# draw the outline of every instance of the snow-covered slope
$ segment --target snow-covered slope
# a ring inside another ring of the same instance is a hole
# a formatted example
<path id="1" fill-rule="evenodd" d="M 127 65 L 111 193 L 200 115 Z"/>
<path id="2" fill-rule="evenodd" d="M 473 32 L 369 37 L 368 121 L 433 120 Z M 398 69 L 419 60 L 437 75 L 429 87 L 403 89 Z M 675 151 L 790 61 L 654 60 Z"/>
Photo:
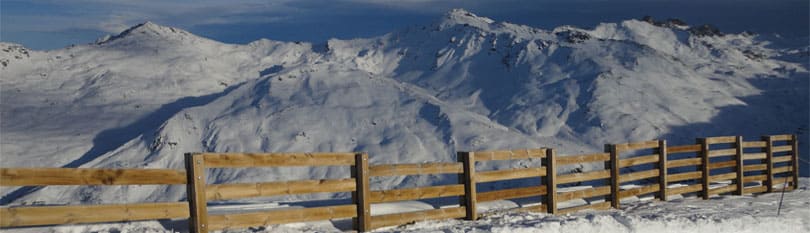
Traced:
<path id="1" fill-rule="evenodd" d="M 660 138 L 672 139 L 674 143 L 692 142 L 694 137 L 733 134 L 752 136 L 775 133 L 800 133 L 803 138 L 808 126 L 808 91 L 807 64 L 795 63 L 795 57 L 807 56 L 807 48 L 797 53 L 775 48 L 755 35 L 698 35 L 685 28 L 658 26 L 639 20 L 603 24 L 589 30 L 565 26 L 550 31 L 496 21 L 455 9 L 433 24 L 408 28 L 375 38 L 329 41 L 323 44 L 288 43 L 263 40 L 244 45 L 225 44 L 198 37 L 182 30 L 146 23 L 91 44 L 50 51 L 30 51 L 13 44 L 0 44 L 3 61 L 1 87 L 2 166 L 132 167 L 181 168 L 184 152 L 299 151 L 369 151 L 372 163 L 454 161 L 454 151 L 554 146 L 564 155 L 600 151 L 603 144 Z M 173 200 L 184 198 L 184 187 L 139 186 L 135 187 L 49 187 L 41 189 L 3 189 L 3 203 L 39 200 L 55 203 Z M 208 182 L 239 182 L 346 176 L 349 171 L 343 168 L 213 170 Z M 385 188 L 452 182 L 454 177 L 396 177 L 372 181 L 372 187 Z M 489 166 L 524 166 L 504 163 Z"/>

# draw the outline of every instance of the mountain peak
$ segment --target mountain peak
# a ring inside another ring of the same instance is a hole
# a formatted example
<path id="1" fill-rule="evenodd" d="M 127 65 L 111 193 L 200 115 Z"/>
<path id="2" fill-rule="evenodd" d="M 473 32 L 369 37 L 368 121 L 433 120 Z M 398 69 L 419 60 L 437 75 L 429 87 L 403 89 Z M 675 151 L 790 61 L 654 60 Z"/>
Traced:
<path id="1" fill-rule="evenodd" d="M 440 23 L 441 28 L 451 27 L 457 25 L 465 25 L 478 27 L 483 28 L 496 21 L 489 18 L 478 16 L 466 10 L 457 8 L 458 9 L 453 9 L 444 14 Z"/>
<path id="2" fill-rule="evenodd" d="M 96 43 L 99 44 L 104 44 L 127 38 L 131 38 L 135 40 L 184 40 L 197 36 L 187 31 L 167 26 L 163 26 L 147 20 L 146 22 L 135 25 L 123 31 L 117 35 L 111 36 L 109 35 L 99 39 Z"/>

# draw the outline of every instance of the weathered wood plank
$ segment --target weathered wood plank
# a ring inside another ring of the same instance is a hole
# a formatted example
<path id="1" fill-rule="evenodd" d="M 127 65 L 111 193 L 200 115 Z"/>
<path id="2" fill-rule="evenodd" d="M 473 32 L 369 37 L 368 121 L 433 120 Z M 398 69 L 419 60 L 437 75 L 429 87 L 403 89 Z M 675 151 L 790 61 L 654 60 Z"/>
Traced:
<path id="1" fill-rule="evenodd" d="M 659 162 L 659 159 L 660 155 L 658 154 L 651 154 L 653 155 L 636 156 L 638 157 L 620 159 L 619 162 L 619 167 L 622 168 L 627 167 L 644 164 L 655 163 Z"/>
<path id="2" fill-rule="evenodd" d="M 546 157 L 544 163 L 547 169 L 545 179 L 545 186 L 544 186 L 547 190 L 547 194 L 545 202 L 546 209 L 547 213 L 554 214 L 558 213 L 557 208 L 558 199 L 557 196 L 557 175 L 558 157 L 555 150 L 552 148 L 546 149 Z"/>
<path id="3" fill-rule="evenodd" d="M 188 153 L 184 156 L 187 176 L 187 199 L 189 203 L 189 231 L 192 233 L 206 233 L 210 230 L 208 222 L 207 202 L 206 197 L 206 165 L 203 156 L 200 154 Z"/>
<path id="4" fill-rule="evenodd" d="M 638 150 L 647 149 L 651 149 L 656 148 L 660 145 L 659 144 L 658 140 L 653 140 L 649 141 L 635 142 L 620 144 L 616 144 L 614 145 L 618 151 Z"/>
<path id="5" fill-rule="evenodd" d="M 744 165 L 744 170 L 747 171 L 763 171 L 767 170 L 768 167 L 767 164 L 756 164 L 752 165 Z"/>
<path id="6" fill-rule="evenodd" d="M 765 184 L 768 193 L 773 192 L 773 184 L 774 186 L 773 180 L 774 176 L 773 171 L 773 164 L 772 160 L 774 155 L 773 154 L 773 144 L 774 138 L 771 136 L 762 136 L 762 140 L 766 142 L 766 147 L 763 149 L 766 154 L 765 164 L 767 165 L 766 174 L 767 178 Z"/>
<path id="7" fill-rule="evenodd" d="M 656 192 L 658 192 L 660 188 L 658 184 L 654 184 L 645 186 L 642 187 L 625 190 L 620 191 L 618 195 L 620 199 L 627 198 L 625 197 L 637 196 L 651 193 Z"/>
<path id="8" fill-rule="evenodd" d="M 465 190 L 464 191 L 465 195 L 462 204 L 465 210 L 465 219 L 474 221 L 478 218 L 477 209 L 477 188 L 476 190 L 477 177 L 475 165 L 476 163 L 474 152 L 457 152 L 457 158 L 463 165 L 463 172 L 461 176 L 461 181 L 463 182 Z"/>
<path id="9" fill-rule="evenodd" d="M 185 172 L 181 170 L 163 169 L 108 169 L 86 168 L 0 168 L 0 186 L 35 186 L 58 185 L 161 185 L 186 184 L 186 176 Z"/>
<path id="10" fill-rule="evenodd" d="M 210 230 L 227 230 L 251 227 L 298 222 L 305 222 L 334 219 L 356 217 L 356 205 L 352 204 L 348 205 L 343 205 L 322 207 L 291 209 L 230 214 L 209 215 Z"/>
<path id="11" fill-rule="evenodd" d="M 434 186 L 414 188 L 400 189 L 376 191 L 371 191 L 369 198 L 370 203 L 379 203 L 399 201 L 424 199 L 464 195 L 464 184 L 458 184 L 456 185 L 452 185 Z"/>
<path id="12" fill-rule="evenodd" d="M 571 207 L 559 210 L 559 214 L 565 214 L 572 213 L 584 210 L 604 210 L 612 208 L 610 202 L 601 202 L 599 203 L 584 205 L 575 207 Z"/>
<path id="13" fill-rule="evenodd" d="M 113 222 L 166 219 L 189 218 L 188 202 L 170 202 L 168 203 L 150 203 L 128 204 L 102 205 L 47 206 L 43 207 L 4 207 L 0 208 L 0 227 L 14 227 L 69 224 Z"/>
<path id="14" fill-rule="evenodd" d="M 658 167 L 659 173 L 658 182 L 659 186 L 659 192 L 658 198 L 663 201 L 667 201 L 668 196 L 668 192 L 667 188 L 669 183 L 668 178 L 668 165 L 667 167 L 668 150 L 666 140 L 659 140 L 659 146 L 658 151 L 660 156 L 659 157 Z"/>
<path id="15" fill-rule="evenodd" d="M 369 163 L 368 153 L 357 153 L 355 156 L 355 165 L 351 167 L 351 176 L 355 181 L 356 192 L 352 192 L 352 203 L 356 205 L 355 217 L 353 220 L 354 229 L 360 232 L 371 231 L 371 220 L 370 195 L 370 187 L 369 180 L 370 172 L 368 163 Z"/>
<path id="16" fill-rule="evenodd" d="M 699 144 L 692 144 L 694 145 L 689 145 L 671 146 L 667 148 L 669 154 L 686 153 L 691 153 L 700 152 L 700 148 L 701 149 Z"/>
<path id="17" fill-rule="evenodd" d="M 766 159 L 767 157 L 766 153 L 744 153 L 743 158 L 745 160 Z"/>
<path id="18" fill-rule="evenodd" d="M 709 157 L 711 158 L 715 157 L 730 156 L 736 155 L 736 148 L 732 148 L 730 149 L 711 150 L 709 152 Z"/>
<path id="19" fill-rule="evenodd" d="M 735 163 L 736 178 L 735 182 L 736 186 L 735 195 L 742 195 L 743 193 L 744 184 L 743 180 L 744 174 L 744 166 L 743 153 L 744 149 L 743 144 L 743 140 L 742 136 L 737 136 L 735 145 L 736 151 L 735 159 L 736 165 Z"/>
<path id="20" fill-rule="evenodd" d="M 744 183 L 755 182 L 759 182 L 766 181 L 767 179 L 767 175 L 755 175 L 751 176 L 745 176 L 743 177 L 743 181 Z"/>
<path id="21" fill-rule="evenodd" d="M 674 174 L 669 174 L 668 178 L 669 182 L 677 182 L 687 180 L 700 179 L 702 176 L 702 171 L 695 171 L 693 172 L 686 172 Z"/>
<path id="22" fill-rule="evenodd" d="M 610 200 L 612 208 L 620 208 L 619 187 L 619 179 L 620 172 L 618 151 L 615 145 L 606 144 L 604 148 L 606 152 L 610 153 L 611 159 L 605 164 L 606 168 L 610 168 L 610 177 L 611 191 Z"/>
<path id="23" fill-rule="evenodd" d="M 448 208 L 402 213 L 391 214 L 372 216 L 372 229 L 389 226 L 395 226 L 420 221 L 444 219 L 459 218 L 465 217 L 465 207 L 456 207 L 454 208 Z"/>
<path id="24" fill-rule="evenodd" d="M 792 136 L 794 135 L 786 134 L 782 134 L 784 135 L 773 135 L 769 136 L 771 137 L 773 141 L 787 141 L 792 140 Z"/>
<path id="25" fill-rule="evenodd" d="M 736 179 L 736 173 L 724 173 L 726 174 L 713 175 L 709 177 L 709 181 L 712 182 L 724 181 Z"/>
<path id="26" fill-rule="evenodd" d="M 784 145 L 782 146 L 775 146 L 772 148 L 772 152 L 774 153 L 783 152 L 788 152 L 793 150 L 792 145 Z"/>
<path id="27" fill-rule="evenodd" d="M 421 163 L 417 164 L 397 164 L 375 165 L 370 166 L 370 176 L 374 177 L 385 176 L 397 176 L 414 175 L 437 174 L 457 174 L 463 172 L 463 165 L 460 163 Z"/>
<path id="28" fill-rule="evenodd" d="M 611 158 L 609 153 L 596 153 L 594 154 L 588 154 L 568 156 L 561 156 L 557 157 L 557 161 L 558 165 L 566 165 L 582 163 L 601 162 L 607 161 Z"/>
<path id="29" fill-rule="evenodd" d="M 355 153 L 202 153 L 208 168 L 224 168 L 247 167 L 267 167 L 290 166 L 343 166 L 354 165 L 355 161 Z"/>
<path id="30" fill-rule="evenodd" d="M 576 199 L 591 198 L 589 197 L 608 195 L 610 194 L 610 186 L 603 186 L 599 187 L 591 188 L 581 190 L 566 192 L 558 192 L 557 194 L 559 202 L 562 202 Z"/>
<path id="31" fill-rule="evenodd" d="M 789 162 L 793 160 L 793 156 L 791 155 L 787 155 L 785 156 L 773 156 L 772 161 L 773 163 L 788 162 Z"/>
<path id="32" fill-rule="evenodd" d="M 708 154 L 710 148 L 706 138 L 698 138 L 697 143 L 701 145 L 701 151 L 699 154 L 702 160 L 701 165 L 702 176 L 701 177 L 701 182 L 702 186 L 701 197 L 706 201 L 709 197 L 709 179 L 710 173 L 709 164 L 710 162 Z"/>
<path id="33" fill-rule="evenodd" d="M 734 143 L 736 139 L 736 137 L 734 136 L 721 136 L 719 137 L 711 137 L 707 138 L 707 143 L 710 144 L 715 144 L 730 143 Z"/>
<path id="34" fill-rule="evenodd" d="M 708 166 L 710 170 L 711 170 L 730 167 L 735 167 L 737 163 L 735 160 L 728 160 L 730 161 L 726 161 L 711 163 Z"/>
<path id="35" fill-rule="evenodd" d="M 691 166 L 696 166 L 701 165 L 702 161 L 702 158 L 690 158 L 686 159 L 682 159 L 674 160 L 667 161 L 667 166 L 670 168 L 680 167 Z"/>
<path id="36" fill-rule="evenodd" d="M 738 188 L 734 185 L 730 185 L 726 186 L 718 188 L 710 189 L 709 193 L 710 197 L 711 195 L 722 194 L 732 192 L 733 192 Z"/>
<path id="37" fill-rule="evenodd" d="M 759 185 L 761 186 L 747 187 L 745 187 L 743 192 L 746 194 L 751 193 L 760 193 L 765 192 L 767 191 L 767 187 L 763 186 Z"/>
<path id="38" fill-rule="evenodd" d="M 654 177 L 658 177 L 660 172 L 659 169 L 651 169 L 653 170 L 640 171 L 638 172 L 626 173 L 619 176 L 619 183 L 623 183 L 633 181 L 650 178 Z"/>
<path id="39" fill-rule="evenodd" d="M 599 170 L 597 171 L 593 171 L 578 173 L 573 173 L 558 175 L 556 182 L 558 184 L 562 184 L 587 181 L 601 179 L 606 179 L 611 177 L 610 170 Z"/>
<path id="40" fill-rule="evenodd" d="M 746 141 L 748 142 L 743 142 L 743 147 L 746 148 L 763 148 L 766 146 L 766 142 L 762 141 Z"/>
<path id="41" fill-rule="evenodd" d="M 520 168 L 508 170 L 504 170 L 482 171 L 477 172 L 477 177 L 476 181 L 479 183 L 507 180 L 524 178 L 533 177 L 545 176 L 546 171 L 546 167 L 538 167 L 536 168 Z"/>
<path id="42" fill-rule="evenodd" d="M 683 194 L 687 193 L 698 192 L 702 190 L 702 184 L 695 184 L 691 185 L 673 188 L 668 188 L 668 194 L 671 195 L 676 195 Z"/>
<path id="43" fill-rule="evenodd" d="M 206 190 L 206 196 L 208 200 L 227 200 L 245 198 L 264 197 L 284 195 L 289 195 L 313 193 L 323 193 L 346 192 L 356 191 L 356 183 L 355 179 L 323 179 L 321 180 L 304 180 L 276 182 L 256 183 L 223 184 L 207 185 Z"/>
<path id="44" fill-rule="evenodd" d="M 484 192 L 479 192 L 477 195 L 477 202 L 485 202 L 497 200 L 501 200 L 521 198 L 529 197 L 547 195 L 547 186 L 533 186 L 529 187 L 516 188 L 500 190 Z"/>
<path id="45" fill-rule="evenodd" d="M 508 160 L 526 159 L 533 158 L 544 158 L 546 155 L 545 148 L 539 149 L 526 149 L 512 150 L 490 151 L 477 151 L 473 153 L 476 161 Z"/>
<path id="46" fill-rule="evenodd" d="M 793 134 L 792 136 L 791 134 L 791 138 L 792 154 L 791 152 L 792 158 L 792 164 L 791 164 L 793 168 L 793 177 L 792 188 L 795 190 L 799 188 L 798 184 L 799 182 L 798 173 L 799 175 L 799 159 L 798 161 L 799 151 L 798 144 L 799 144 L 798 140 L 799 140 L 797 135 Z"/>
<path id="47" fill-rule="evenodd" d="M 783 173 L 791 172 L 793 171 L 793 167 L 791 166 L 784 166 L 782 167 L 774 168 L 772 174 L 776 174 Z"/>

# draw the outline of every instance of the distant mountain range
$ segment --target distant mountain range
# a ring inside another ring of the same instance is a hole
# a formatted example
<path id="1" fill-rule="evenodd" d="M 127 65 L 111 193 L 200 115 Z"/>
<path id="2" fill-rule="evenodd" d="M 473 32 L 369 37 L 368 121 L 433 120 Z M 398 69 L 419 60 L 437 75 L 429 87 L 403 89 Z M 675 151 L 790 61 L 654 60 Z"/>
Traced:
<path id="1" fill-rule="evenodd" d="M 694 137 L 799 133 L 806 149 L 808 122 L 808 48 L 780 48 L 752 33 L 726 34 L 707 26 L 692 27 L 680 21 L 628 20 L 617 23 L 604 23 L 590 30 L 567 26 L 546 30 L 496 21 L 462 10 L 452 10 L 430 25 L 412 27 L 371 38 L 329 41 L 319 44 L 262 40 L 243 45 L 226 44 L 193 35 L 186 31 L 147 22 L 90 44 L 49 51 L 33 51 L 16 44 L 0 43 L 0 139 L 2 167 L 120 167 L 183 168 L 183 153 L 211 151 L 222 152 L 365 151 L 371 155 L 371 164 L 440 161 L 455 161 L 455 151 L 555 147 L 562 155 L 602 151 L 602 144 L 661 138 L 672 140 L 670 144 L 694 142 Z M 142 201 L 184 198 L 185 188 L 172 186 L 90 187 L 3 188 L 3 203 L 42 200 L 52 203 L 96 203 L 113 200 Z M 348 176 L 348 168 L 211 170 L 210 183 Z M 409 187 L 417 185 L 454 182 L 455 176 L 373 179 L 373 187 Z M 519 162 L 483 166 L 526 166 Z M 588 165 L 565 168 L 588 170 Z"/>

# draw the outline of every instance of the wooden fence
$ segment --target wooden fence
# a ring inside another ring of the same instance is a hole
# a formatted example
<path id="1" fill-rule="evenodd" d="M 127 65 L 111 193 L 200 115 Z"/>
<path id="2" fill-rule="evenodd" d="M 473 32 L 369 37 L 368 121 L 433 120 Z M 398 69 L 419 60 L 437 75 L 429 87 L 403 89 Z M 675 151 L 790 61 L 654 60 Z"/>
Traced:
<path id="1" fill-rule="evenodd" d="M 202 153 L 186 154 L 186 170 L 145 169 L 29 168 L 0 168 L 0 186 L 101 185 L 187 185 L 188 202 L 60 206 L 17 206 L 0 208 L 0 228 L 14 227 L 189 218 L 191 232 L 204 232 L 288 223 L 351 218 L 355 229 L 362 232 L 382 227 L 400 225 L 416 221 L 452 218 L 477 219 L 481 213 L 476 209 L 479 203 L 499 200 L 538 197 L 539 202 L 517 208 L 518 210 L 563 214 L 589 209 L 619 208 L 622 199 L 650 194 L 665 202 L 669 196 L 695 193 L 707 200 L 711 195 L 773 192 L 798 188 L 798 141 L 795 135 L 762 136 L 760 141 L 745 141 L 739 136 L 699 138 L 696 144 L 671 146 L 662 140 L 605 145 L 605 153 L 558 156 L 553 148 L 516 150 L 457 152 L 458 163 L 386 164 L 369 166 L 367 153 Z M 206 169 L 214 168 L 287 167 L 293 166 L 349 166 L 351 174 L 348 178 L 312 180 L 272 181 L 258 183 L 206 184 Z M 351 192 L 352 204 L 240 213 L 209 214 L 207 210 L 208 201 L 316 193 L 333 193 Z M 369 177 L 424 175 L 432 174 L 458 174 L 457 184 L 400 189 L 371 191 Z M 459 197 L 459 206 L 404 213 L 372 215 L 370 204 L 445 197 Z M 475 164 L 501 160 L 536 160 L 541 161 L 542 166 L 478 171 Z M 538 178 L 539 185 L 478 192 L 479 184 Z M 604 169 L 559 174 L 556 167 L 583 163 L 603 163 Z M 592 187 L 570 191 L 557 191 L 562 185 L 588 182 Z M 574 200 L 584 200 L 588 203 L 558 209 L 558 204 Z"/>

